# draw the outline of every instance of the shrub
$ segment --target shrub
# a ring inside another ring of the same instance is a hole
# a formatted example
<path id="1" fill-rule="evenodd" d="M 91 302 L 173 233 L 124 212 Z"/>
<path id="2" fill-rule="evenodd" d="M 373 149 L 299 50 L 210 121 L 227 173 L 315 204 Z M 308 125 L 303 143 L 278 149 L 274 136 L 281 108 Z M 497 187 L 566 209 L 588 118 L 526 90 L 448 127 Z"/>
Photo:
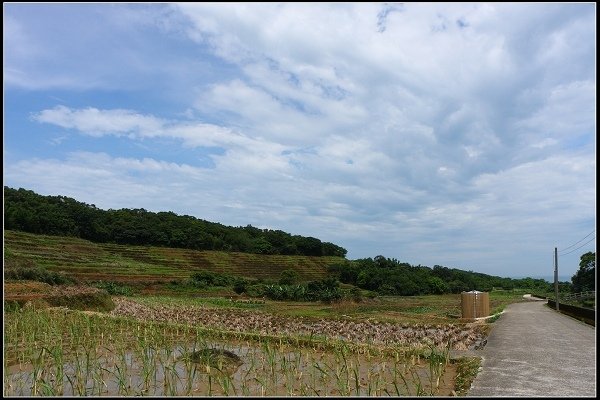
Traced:
<path id="1" fill-rule="evenodd" d="M 129 286 L 115 282 L 107 281 L 100 281 L 92 283 L 94 287 L 105 290 L 111 295 L 116 295 L 129 296 L 133 295 L 133 289 Z"/>
<path id="2" fill-rule="evenodd" d="M 95 293 L 81 293 L 62 296 L 53 296 L 45 299 L 51 306 L 58 307 L 62 306 L 71 309 L 82 310 L 101 311 L 105 312 L 113 310 L 115 308 L 115 304 L 106 292 L 99 292 Z"/>
<path id="3" fill-rule="evenodd" d="M 375 299 L 377 297 L 378 293 L 374 291 L 366 291 L 366 297 L 370 299 Z"/>
<path id="4" fill-rule="evenodd" d="M 355 302 L 361 302 L 362 300 L 362 294 L 361 290 L 357 287 L 354 287 L 349 290 L 349 295 L 351 299 Z"/>
<path id="5" fill-rule="evenodd" d="M 322 301 L 329 302 L 340 299 L 344 296 L 339 286 L 339 282 L 333 278 L 327 278 L 320 281 L 312 281 L 307 284 L 301 285 L 279 285 L 273 284 L 264 286 L 264 295 L 268 298 L 274 300 L 303 301 Z"/>
<path id="6" fill-rule="evenodd" d="M 48 271 L 40 266 L 25 267 L 18 266 L 20 267 L 5 269 L 4 279 L 9 280 L 30 280 L 42 282 L 52 285 L 59 285 L 73 283 L 74 280 L 59 273 Z"/>
<path id="7" fill-rule="evenodd" d="M 289 269 L 281 272 L 279 282 L 280 285 L 291 285 L 296 284 L 299 278 L 299 276 L 298 272 L 294 270 Z"/>
<path id="8" fill-rule="evenodd" d="M 234 277 L 224 274 L 217 273 L 208 271 L 200 271 L 191 275 L 191 279 L 197 286 L 201 287 L 205 287 L 218 286 L 225 287 L 234 285 L 235 281 Z"/>
<path id="9" fill-rule="evenodd" d="M 236 294 L 242 294 L 242 293 L 246 292 L 247 286 L 247 281 L 242 279 L 240 279 L 234 284 L 233 289 Z"/>
<path id="10" fill-rule="evenodd" d="M 329 302 L 341 299 L 343 296 L 342 292 L 339 286 L 339 282 L 334 277 L 330 277 L 319 281 L 313 281 L 308 283 L 307 288 L 306 300 L 313 301 L 322 301 Z"/>
<path id="11" fill-rule="evenodd" d="M 246 286 L 246 290 L 245 292 L 248 296 L 255 297 L 261 297 L 265 296 L 266 289 L 266 285 L 262 283 L 257 283 L 250 285 Z"/>

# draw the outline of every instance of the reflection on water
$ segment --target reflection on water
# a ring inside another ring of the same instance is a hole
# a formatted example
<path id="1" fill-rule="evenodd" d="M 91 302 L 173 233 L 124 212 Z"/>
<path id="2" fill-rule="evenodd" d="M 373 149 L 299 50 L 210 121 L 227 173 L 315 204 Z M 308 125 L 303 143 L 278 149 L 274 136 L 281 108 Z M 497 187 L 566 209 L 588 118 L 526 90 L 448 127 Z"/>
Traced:
<path id="1" fill-rule="evenodd" d="M 452 365 L 446 366 L 444 375 L 438 380 L 436 367 L 421 361 L 390 357 L 385 358 L 351 353 L 342 350 L 327 352 L 320 350 L 294 348 L 284 344 L 261 344 L 208 341 L 182 344 L 169 349 L 142 348 L 132 351 L 116 351 L 105 347 L 91 351 L 72 354 L 57 363 L 57 358 L 41 352 L 34 362 L 25 364 L 21 363 L 8 366 L 4 374 L 4 394 L 12 396 L 51 395 L 77 396 L 84 395 L 110 396 L 123 395 L 167 396 L 176 395 L 288 396 L 293 395 L 311 396 L 368 395 L 386 396 L 428 394 L 449 395 L 452 389 L 449 385 L 454 379 Z M 230 351 L 235 357 L 195 358 L 191 356 L 207 349 L 216 349 L 211 353 L 223 355 Z"/>

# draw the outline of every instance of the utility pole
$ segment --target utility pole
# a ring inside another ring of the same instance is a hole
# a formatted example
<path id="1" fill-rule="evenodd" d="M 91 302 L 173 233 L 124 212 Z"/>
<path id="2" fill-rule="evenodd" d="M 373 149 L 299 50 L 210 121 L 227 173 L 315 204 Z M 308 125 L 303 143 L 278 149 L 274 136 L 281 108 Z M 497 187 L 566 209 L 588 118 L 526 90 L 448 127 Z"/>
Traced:
<path id="1" fill-rule="evenodd" d="M 558 264 L 557 247 L 555 247 L 554 257 L 555 265 L 554 275 L 556 306 L 556 310 L 559 311 L 559 298 L 558 277 Z"/>

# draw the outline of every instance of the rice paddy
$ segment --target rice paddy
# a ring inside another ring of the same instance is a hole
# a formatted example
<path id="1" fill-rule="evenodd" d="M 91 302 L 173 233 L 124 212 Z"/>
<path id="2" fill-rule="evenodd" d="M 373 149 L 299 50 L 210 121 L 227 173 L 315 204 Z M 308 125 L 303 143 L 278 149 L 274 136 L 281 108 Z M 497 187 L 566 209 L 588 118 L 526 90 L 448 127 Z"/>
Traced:
<path id="1" fill-rule="evenodd" d="M 64 308 L 50 308 L 39 310 L 25 308 L 5 315 L 4 396 L 173 396 L 177 395 L 228 396 L 352 396 L 450 395 L 454 389 L 455 368 L 448 357 L 448 349 L 430 346 L 428 353 L 407 351 L 405 346 L 360 345 L 337 340 L 294 340 L 290 336 L 250 335 L 239 332 L 212 330 L 196 327 L 192 324 L 174 324 L 71 311 Z"/>
<path id="2" fill-rule="evenodd" d="M 387 297 L 333 303 L 281 302 L 250 298 L 205 297 L 198 293 L 175 296 L 110 297 L 105 291 L 81 285 L 53 286 L 38 282 L 5 281 L 4 357 L 3 396 L 376 396 L 463 395 L 476 374 L 479 361 L 474 358 L 451 359 L 450 355 L 482 345 L 489 330 L 489 324 L 466 324 L 454 315 L 461 313 L 459 295 Z M 107 281 L 144 284 L 186 277 L 197 269 L 255 277 L 278 278 L 282 270 L 294 268 L 303 279 L 319 279 L 325 276 L 327 263 L 336 262 L 336 258 L 269 256 L 97 244 L 74 238 L 64 238 L 5 231 L 5 259 L 27 260 L 56 272 L 62 271 L 83 281 L 103 279 Z M 519 299 L 521 293 L 490 293 L 491 312 Z M 7 308 L 7 299 L 19 306 Z"/>

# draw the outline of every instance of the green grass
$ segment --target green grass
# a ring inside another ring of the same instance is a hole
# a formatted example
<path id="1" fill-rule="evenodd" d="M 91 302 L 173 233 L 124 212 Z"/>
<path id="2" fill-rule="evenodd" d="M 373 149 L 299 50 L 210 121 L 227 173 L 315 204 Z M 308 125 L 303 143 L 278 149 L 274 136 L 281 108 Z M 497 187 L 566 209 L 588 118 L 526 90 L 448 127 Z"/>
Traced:
<path id="1" fill-rule="evenodd" d="M 7 230 L 4 234 L 5 261 L 15 258 L 27 260 L 50 271 L 64 272 L 81 280 L 90 281 L 104 280 L 117 281 L 158 281 L 167 282 L 173 280 L 187 279 L 192 273 L 203 270 L 258 279 L 278 281 L 282 271 L 291 269 L 297 272 L 300 281 L 322 280 L 327 274 L 327 266 L 345 260 L 339 257 L 321 257 L 299 256 L 267 255 L 214 251 L 198 251 L 186 249 L 140 246 L 131 246 L 92 242 L 76 238 L 33 234 Z"/>
<path id="2" fill-rule="evenodd" d="M 481 359 L 477 357 L 464 357 L 456 360 L 457 366 L 457 375 L 455 379 L 455 391 L 458 396 L 465 396 L 468 392 L 473 381 L 477 375 L 481 364 Z"/>
<path id="3" fill-rule="evenodd" d="M 219 297 L 194 297 L 188 298 L 184 297 L 162 296 L 136 296 L 135 300 L 143 304 L 154 306 L 161 306 L 165 305 L 170 306 L 206 306 L 206 305 L 219 308 L 254 309 L 261 309 L 265 307 L 265 301 L 248 299 L 249 300 L 230 299 Z"/>
<path id="4" fill-rule="evenodd" d="M 260 396 L 307 395 L 361 395 L 370 396 L 414 394 L 435 395 L 443 370 L 430 368 L 434 364 L 418 361 L 392 348 L 382 352 L 377 348 L 327 342 L 303 342 L 289 338 L 252 337 L 247 335 L 205 330 L 178 324 L 145 323 L 128 319 L 52 311 L 33 312 L 26 310 L 6 314 L 4 357 L 5 372 L 3 394 L 10 396 L 48 395 L 53 396 L 105 396 L 244 395 Z M 187 357 L 208 352 L 212 354 L 229 354 L 242 361 L 243 374 L 230 376 L 219 362 L 206 366 Z M 447 358 L 442 354 L 431 359 L 441 365 L 447 364 Z"/>

